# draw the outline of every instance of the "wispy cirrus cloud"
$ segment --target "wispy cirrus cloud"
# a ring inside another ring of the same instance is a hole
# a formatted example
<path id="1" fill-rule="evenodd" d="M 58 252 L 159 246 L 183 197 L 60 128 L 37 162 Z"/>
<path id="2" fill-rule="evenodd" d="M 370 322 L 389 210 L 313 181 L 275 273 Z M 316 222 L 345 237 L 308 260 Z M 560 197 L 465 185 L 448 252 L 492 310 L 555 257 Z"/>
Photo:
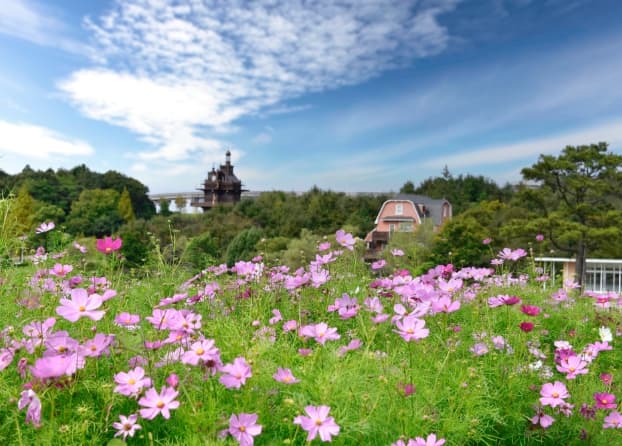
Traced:
<path id="1" fill-rule="evenodd" d="M 86 142 L 76 139 L 70 138 L 48 128 L 30 124 L 22 123 L 16 123 L 0 120 L 0 134 L 3 136 L 0 139 L 0 153 L 7 155 L 19 155 L 19 157 L 42 160 L 47 160 L 60 157 L 87 156 L 95 153 L 94 149 Z"/>
<path id="2" fill-rule="evenodd" d="M 602 124 L 577 130 L 536 138 L 532 138 L 513 143 L 493 145 L 486 147 L 478 147 L 466 150 L 458 154 L 433 158 L 422 162 L 423 167 L 439 169 L 446 165 L 457 168 L 501 164 L 518 160 L 535 160 L 541 154 L 557 154 L 567 145 L 581 145 L 602 142 L 606 142 L 619 150 L 622 146 L 622 116 L 617 119 Z"/>
<path id="3" fill-rule="evenodd" d="M 214 0 L 194 1 L 181 5 L 174 1 L 118 0 L 112 9 L 100 18 L 85 20 L 97 48 L 96 67 L 75 72 L 57 85 L 86 116 L 130 129 L 155 147 L 136 156 L 143 160 L 155 159 L 184 160 L 196 152 L 211 153 L 222 150 L 223 144 L 212 136 L 241 117 L 282 109 L 283 102 L 310 92 L 318 92 L 363 82 L 385 71 L 443 51 L 449 43 L 450 34 L 440 21 L 442 15 L 454 9 L 459 0 L 391 0 L 364 2 L 358 0 L 299 2 L 285 0 L 237 1 L 222 2 Z"/>
<path id="4" fill-rule="evenodd" d="M 83 54 L 88 53 L 88 47 L 74 39 L 66 36 L 67 26 L 57 17 L 57 13 L 48 6 L 31 0 L 10 0 L 7 2 L 3 2 L 0 8 L 0 33 L 32 42 L 39 45 L 53 47 L 72 53 Z"/>

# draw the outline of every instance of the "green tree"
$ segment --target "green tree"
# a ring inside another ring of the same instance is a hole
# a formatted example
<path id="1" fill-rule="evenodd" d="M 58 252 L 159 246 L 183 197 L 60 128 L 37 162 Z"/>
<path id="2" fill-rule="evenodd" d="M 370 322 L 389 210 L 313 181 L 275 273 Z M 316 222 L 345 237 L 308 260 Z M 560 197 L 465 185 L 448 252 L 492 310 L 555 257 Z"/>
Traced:
<path id="1" fill-rule="evenodd" d="M 93 189 L 91 190 L 83 190 L 78 199 L 72 204 L 72 208 L 66 222 L 67 229 L 74 234 L 92 235 L 98 237 L 114 233 L 123 223 L 123 219 L 119 213 L 119 192 L 109 189 Z"/>
<path id="2" fill-rule="evenodd" d="M 232 240 L 227 249 L 226 256 L 226 261 L 229 266 L 232 266 L 237 260 L 250 260 L 253 256 L 257 254 L 256 246 L 263 236 L 263 232 L 260 229 L 252 227 L 254 228 L 249 228 L 241 232 Z"/>
<path id="3" fill-rule="evenodd" d="M 27 185 L 23 185 L 18 191 L 17 195 L 11 207 L 11 217 L 16 223 L 16 231 L 22 234 L 29 232 L 36 223 L 42 223 L 34 221 L 36 205 L 36 201 L 29 193 Z"/>
<path id="4" fill-rule="evenodd" d="M 525 227 L 545 234 L 555 248 L 576 257 L 576 273 L 578 282 L 583 284 L 585 272 L 585 261 L 588 253 L 602 245 L 620 239 L 621 233 L 619 222 L 622 214 L 617 201 L 622 192 L 622 156 L 607 151 L 608 145 L 603 142 L 596 144 L 565 147 L 560 156 L 541 155 L 537 163 L 528 168 L 521 169 L 524 180 L 536 181 L 537 187 L 522 189 L 521 197 L 527 206 L 531 206 L 539 211 L 540 216 L 528 222 Z"/>
<path id="5" fill-rule="evenodd" d="M 406 181 L 402 187 L 401 187 L 399 192 L 402 194 L 415 194 L 415 187 L 413 182 L 411 181 Z"/>
<path id="6" fill-rule="evenodd" d="M 119 201 L 118 209 L 121 216 L 126 222 L 130 222 L 135 220 L 135 216 L 129 192 L 127 188 L 124 188 L 121 194 Z"/>
<path id="7" fill-rule="evenodd" d="M 178 212 L 182 213 L 186 206 L 186 200 L 183 196 L 179 195 L 174 200 L 176 208 Z"/>
<path id="8" fill-rule="evenodd" d="M 160 210 L 159 214 L 166 217 L 166 216 L 170 216 L 172 213 L 170 210 L 170 201 L 167 199 L 162 199 L 160 202 Z"/>

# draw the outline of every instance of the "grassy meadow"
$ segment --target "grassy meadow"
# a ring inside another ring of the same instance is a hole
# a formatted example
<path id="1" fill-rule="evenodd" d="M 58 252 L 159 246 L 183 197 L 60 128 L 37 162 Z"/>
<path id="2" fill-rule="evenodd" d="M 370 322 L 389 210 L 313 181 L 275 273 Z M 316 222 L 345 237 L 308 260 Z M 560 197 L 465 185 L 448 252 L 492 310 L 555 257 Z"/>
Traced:
<path id="1" fill-rule="evenodd" d="M 39 252 L 27 262 L 0 270 L 0 437 L 8 445 L 106 445 L 125 444 L 166 445 L 299 445 L 327 442 L 337 445 L 614 445 L 622 442 L 619 406 L 622 357 L 618 348 L 621 321 L 617 295 L 590 296 L 546 282 L 529 255 L 519 249 L 502 251 L 491 268 L 463 268 L 441 265 L 415 278 L 396 249 L 389 262 L 363 263 L 361 242 L 340 231 L 334 236 L 318 241 L 317 257 L 305 267 L 294 271 L 285 265 L 267 265 L 261 258 L 194 271 L 161 262 L 139 270 L 126 271 L 117 257 L 117 239 L 104 239 L 86 247 L 69 243 L 59 251 Z"/>

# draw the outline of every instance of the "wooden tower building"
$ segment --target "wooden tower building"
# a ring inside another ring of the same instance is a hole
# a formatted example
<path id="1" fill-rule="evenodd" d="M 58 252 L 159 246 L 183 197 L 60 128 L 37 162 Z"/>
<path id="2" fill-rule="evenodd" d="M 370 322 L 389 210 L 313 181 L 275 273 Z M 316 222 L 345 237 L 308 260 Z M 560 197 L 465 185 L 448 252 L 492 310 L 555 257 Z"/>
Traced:
<path id="1" fill-rule="evenodd" d="M 219 204 L 234 204 L 240 201 L 243 190 L 241 180 L 236 177 L 234 173 L 234 167 L 231 163 L 231 153 L 227 150 L 225 164 L 221 164 L 218 170 L 213 167 L 209 173 L 203 184 L 198 190 L 203 191 L 203 199 L 193 202 L 193 206 L 200 207 L 205 211 Z"/>

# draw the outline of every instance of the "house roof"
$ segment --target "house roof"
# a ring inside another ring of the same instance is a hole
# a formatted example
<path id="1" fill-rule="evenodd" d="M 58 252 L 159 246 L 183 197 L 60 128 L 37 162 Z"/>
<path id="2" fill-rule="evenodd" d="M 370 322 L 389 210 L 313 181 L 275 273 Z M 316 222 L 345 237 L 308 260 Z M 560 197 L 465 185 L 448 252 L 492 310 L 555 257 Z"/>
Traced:
<path id="1" fill-rule="evenodd" d="M 421 220 L 425 218 L 432 218 L 434 225 L 439 226 L 442 222 L 442 207 L 444 203 L 451 204 L 445 199 L 434 199 L 424 195 L 408 194 L 399 194 L 392 198 L 395 200 L 407 200 L 413 202 Z M 419 205 L 425 206 L 426 212 L 424 215 Z"/>

